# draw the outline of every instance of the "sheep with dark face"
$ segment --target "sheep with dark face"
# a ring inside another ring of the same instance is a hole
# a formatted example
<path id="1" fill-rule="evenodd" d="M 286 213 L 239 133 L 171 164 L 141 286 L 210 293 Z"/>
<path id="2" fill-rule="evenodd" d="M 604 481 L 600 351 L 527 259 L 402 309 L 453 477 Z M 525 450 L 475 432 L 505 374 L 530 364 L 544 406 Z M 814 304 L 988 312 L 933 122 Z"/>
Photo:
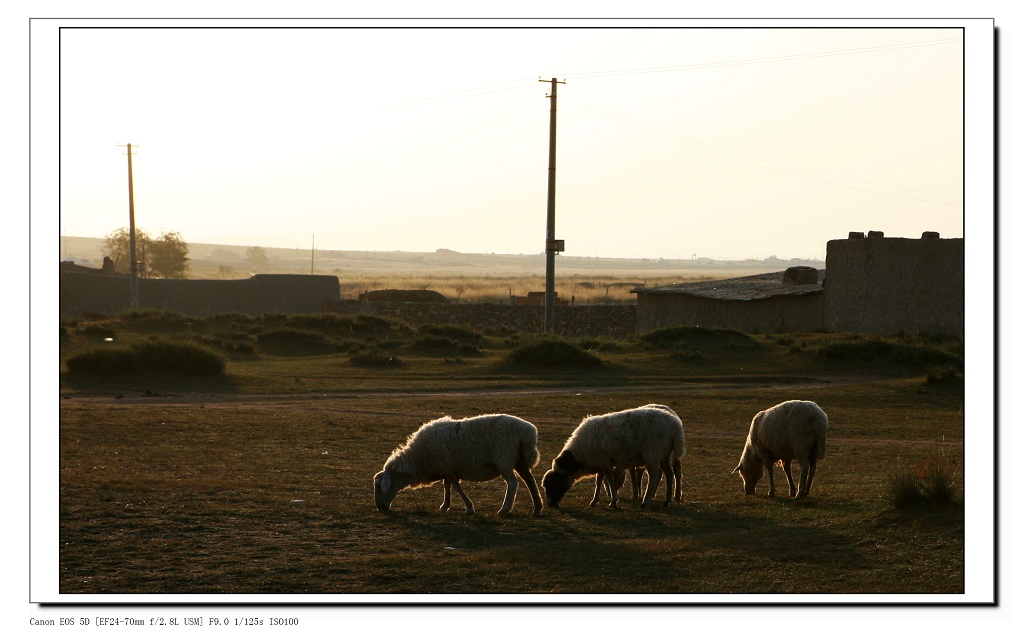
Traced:
<path id="1" fill-rule="evenodd" d="M 487 481 L 501 476 L 507 484 L 504 502 L 497 514 L 504 515 L 512 510 L 518 484 L 515 473 L 524 481 L 534 502 L 534 516 L 541 513 L 542 503 L 532 469 L 539 460 L 537 429 L 533 424 L 511 415 L 495 414 L 456 420 L 446 416 L 424 424 L 408 438 L 407 442 L 392 453 L 381 471 L 374 476 L 374 497 L 377 510 L 387 511 L 398 492 L 405 487 L 415 488 L 442 481 L 444 494 L 441 510 L 446 512 L 451 506 L 451 488 L 455 490 L 464 502 L 469 514 L 474 514 L 474 507 L 460 485 L 460 480 Z"/>
<path id="2" fill-rule="evenodd" d="M 757 413 L 753 419 L 739 463 L 732 473 L 739 473 L 747 495 L 753 495 L 764 470 L 768 469 L 769 497 L 776 495 L 772 469 L 777 462 L 782 464 L 790 489 L 790 496 L 798 499 L 807 498 L 815 473 L 817 461 L 825 458 L 828 417 L 818 405 L 811 401 L 789 400 Z M 791 465 L 794 458 L 802 466 L 799 489 L 794 483 L 791 471 Z"/>
<path id="3" fill-rule="evenodd" d="M 611 494 L 610 507 L 617 507 L 617 488 L 613 482 L 614 470 L 643 466 L 652 477 L 640 506 L 647 506 L 655 494 L 663 472 L 666 476 L 667 488 L 665 506 L 671 502 L 674 479 L 673 462 L 685 454 L 685 437 L 680 419 L 670 410 L 653 405 L 585 418 L 566 442 L 560 454 L 553 460 L 551 469 L 544 475 L 542 482 L 549 506 L 556 507 L 576 480 L 590 474 L 599 474 L 591 507 L 597 504 L 602 484 L 606 484 Z"/>

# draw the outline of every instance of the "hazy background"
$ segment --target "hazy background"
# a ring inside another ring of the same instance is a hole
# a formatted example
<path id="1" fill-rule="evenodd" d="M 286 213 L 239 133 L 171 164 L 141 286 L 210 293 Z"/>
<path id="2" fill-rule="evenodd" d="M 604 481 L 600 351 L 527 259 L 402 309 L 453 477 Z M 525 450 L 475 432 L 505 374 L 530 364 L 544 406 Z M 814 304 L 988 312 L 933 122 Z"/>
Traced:
<path id="1" fill-rule="evenodd" d="M 60 233 L 100 238 L 128 221 L 126 142 L 140 145 L 134 160 L 136 223 L 152 235 L 178 230 L 188 242 L 304 248 L 375 250 L 541 253 L 545 234 L 550 84 L 537 78 L 567 80 L 558 86 L 557 237 L 565 239 L 567 256 L 740 259 L 773 257 L 825 259 L 825 243 L 853 231 L 883 230 L 887 236 L 919 237 L 926 230 L 963 238 L 963 43 L 960 29 L 846 28 L 573 28 L 524 29 L 504 28 L 319 28 L 311 29 L 63 28 L 60 33 Z"/>

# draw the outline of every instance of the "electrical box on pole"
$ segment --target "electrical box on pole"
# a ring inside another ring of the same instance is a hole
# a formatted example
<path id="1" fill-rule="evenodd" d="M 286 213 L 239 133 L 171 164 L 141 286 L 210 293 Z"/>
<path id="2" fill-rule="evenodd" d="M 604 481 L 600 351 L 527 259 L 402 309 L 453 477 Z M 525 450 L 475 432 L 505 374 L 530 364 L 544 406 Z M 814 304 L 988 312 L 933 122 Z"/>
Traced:
<path id="1" fill-rule="evenodd" d="M 564 251 L 564 240 L 555 240 L 555 175 L 556 141 L 557 85 L 566 83 L 551 77 L 551 81 L 538 79 L 542 82 L 551 82 L 550 102 L 549 159 L 547 201 L 547 225 L 545 246 L 546 260 L 546 282 L 544 304 L 545 326 L 545 333 L 554 333 L 554 314 L 555 300 L 554 277 L 554 265 L 556 252 Z"/>

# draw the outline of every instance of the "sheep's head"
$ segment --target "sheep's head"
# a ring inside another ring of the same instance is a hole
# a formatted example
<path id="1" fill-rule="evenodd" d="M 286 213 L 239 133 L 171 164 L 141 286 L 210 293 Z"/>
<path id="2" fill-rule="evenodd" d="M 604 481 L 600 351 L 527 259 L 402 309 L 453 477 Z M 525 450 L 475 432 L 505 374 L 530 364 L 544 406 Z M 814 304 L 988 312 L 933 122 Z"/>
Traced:
<path id="1" fill-rule="evenodd" d="M 374 475 L 374 498 L 377 509 L 384 512 L 388 511 L 391 504 L 400 489 L 406 485 L 396 478 L 388 470 L 384 470 Z"/>
<path id="2" fill-rule="evenodd" d="M 552 468 L 541 478 L 549 506 L 556 507 L 573 484 L 583 466 L 571 452 L 562 452 L 552 463 Z"/>
<path id="3" fill-rule="evenodd" d="M 573 480 L 564 473 L 554 468 L 545 473 L 542 479 L 542 485 L 545 491 L 548 505 L 553 508 L 557 507 L 559 503 L 573 483 Z"/>
<path id="4" fill-rule="evenodd" d="M 745 452 L 739 463 L 732 473 L 739 473 L 746 495 L 754 495 L 756 486 L 763 473 L 763 466 L 759 460 L 749 459 Z"/>

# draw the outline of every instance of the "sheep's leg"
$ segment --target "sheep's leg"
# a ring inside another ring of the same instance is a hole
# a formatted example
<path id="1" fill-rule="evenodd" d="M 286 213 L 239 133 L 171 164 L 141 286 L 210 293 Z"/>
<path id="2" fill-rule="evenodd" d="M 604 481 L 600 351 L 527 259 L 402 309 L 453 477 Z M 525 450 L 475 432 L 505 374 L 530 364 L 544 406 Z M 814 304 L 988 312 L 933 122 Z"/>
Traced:
<path id="1" fill-rule="evenodd" d="M 667 460 L 663 462 L 661 469 L 665 473 L 666 483 L 666 498 L 662 506 L 668 507 L 671 503 L 675 478 L 673 470 L 670 462 Z"/>
<path id="2" fill-rule="evenodd" d="M 459 481 L 456 479 L 451 482 L 451 485 L 464 502 L 467 509 L 467 513 L 471 515 L 475 513 L 473 505 L 469 498 L 466 495 L 460 485 Z"/>
<path id="3" fill-rule="evenodd" d="M 773 474 L 774 464 L 767 464 L 767 472 L 769 483 L 769 490 L 768 497 L 775 497 L 775 488 Z"/>
<path id="4" fill-rule="evenodd" d="M 515 469 L 525 483 L 533 501 L 534 507 L 534 515 L 540 515 L 542 508 L 542 501 L 535 478 L 529 466 L 523 466 Z"/>
<path id="5" fill-rule="evenodd" d="M 609 504 L 609 508 L 618 509 L 617 500 L 617 495 L 618 489 L 613 481 L 609 481 L 608 484 L 609 491 L 611 495 L 611 499 Z M 614 477 L 612 468 L 598 473 L 602 476 L 609 480 Z"/>
<path id="6" fill-rule="evenodd" d="M 801 476 L 800 489 L 796 496 L 799 499 L 808 497 L 810 488 L 813 478 L 816 465 L 816 460 L 812 459 L 807 464 L 801 463 Z"/>
<path id="7" fill-rule="evenodd" d="M 660 465 L 652 467 L 648 466 L 647 471 L 649 475 L 649 481 L 641 506 L 644 507 L 648 506 L 656 492 L 661 480 L 662 472 Z"/>
<path id="8" fill-rule="evenodd" d="M 630 467 L 629 471 L 632 487 L 632 495 L 634 502 L 640 498 L 640 485 L 643 473 L 640 467 Z"/>
<path id="9" fill-rule="evenodd" d="M 606 485 L 604 481 L 604 474 L 598 471 L 595 482 L 595 489 L 593 498 L 590 504 L 591 507 L 595 506 L 599 503 L 600 497 L 600 491 L 602 486 L 605 485 L 610 496 L 613 494 L 612 489 L 610 484 Z"/>
<path id="10" fill-rule="evenodd" d="M 681 463 L 680 459 L 676 458 L 673 461 L 673 472 L 675 480 L 675 490 L 674 497 L 677 502 L 681 502 Z"/>
<path id="11" fill-rule="evenodd" d="M 502 472 L 502 476 L 505 481 L 507 486 L 505 498 L 502 506 L 497 515 L 506 515 L 512 511 L 517 490 L 518 482 L 514 473 L 511 469 L 506 472 Z"/>
<path id="12" fill-rule="evenodd" d="M 450 499 L 451 493 L 451 484 L 447 479 L 443 479 L 443 502 L 440 507 L 440 511 L 447 512 L 450 508 L 451 503 Z"/>
<path id="13" fill-rule="evenodd" d="M 783 467 L 789 486 L 791 498 L 797 494 L 797 487 L 793 480 L 791 469 L 792 460 L 787 460 L 783 462 Z M 801 469 L 806 469 L 806 465 L 801 465 Z"/>

